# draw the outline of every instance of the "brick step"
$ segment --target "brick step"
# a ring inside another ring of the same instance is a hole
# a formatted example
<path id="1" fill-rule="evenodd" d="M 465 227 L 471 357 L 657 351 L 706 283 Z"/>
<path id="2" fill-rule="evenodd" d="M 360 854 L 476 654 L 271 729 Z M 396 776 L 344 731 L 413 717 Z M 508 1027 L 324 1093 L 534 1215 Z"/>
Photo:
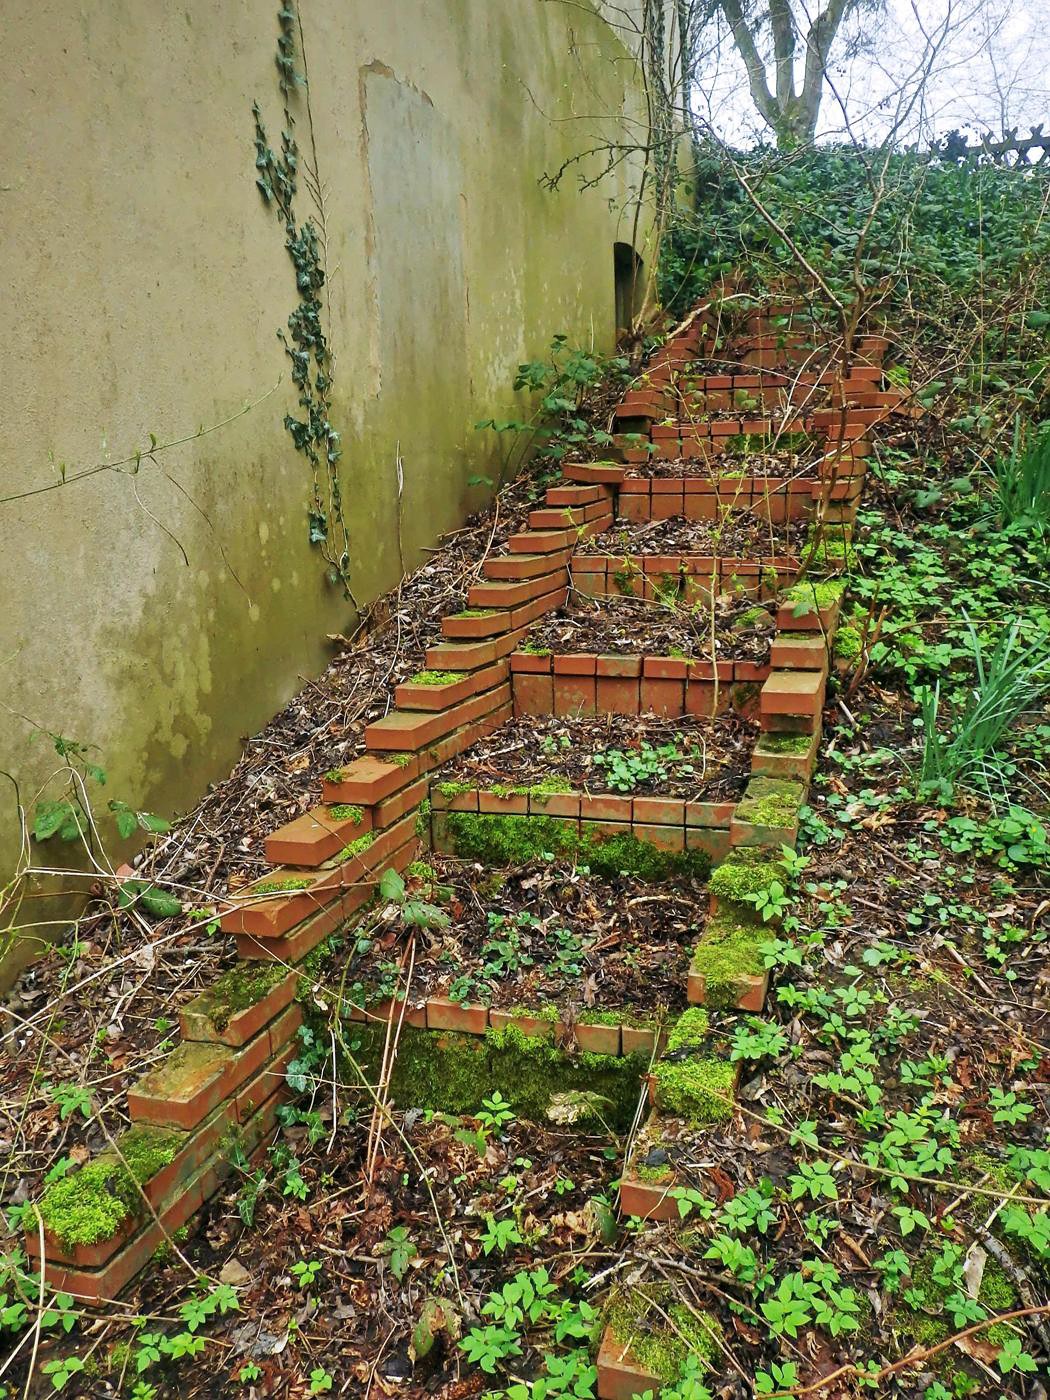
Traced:
<path id="1" fill-rule="evenodd" d="M 515 715 L 655 714 L 667 717 L 712 717 L 733 705 L 746 709 L 752 688 L 764 681 L 770 671 L 767 665 L 746 660 L 694 661 L 674 657 L 612 656 L 585 654 L 543 656 L 529 653 L 515 653 L 510 660 Z"/>

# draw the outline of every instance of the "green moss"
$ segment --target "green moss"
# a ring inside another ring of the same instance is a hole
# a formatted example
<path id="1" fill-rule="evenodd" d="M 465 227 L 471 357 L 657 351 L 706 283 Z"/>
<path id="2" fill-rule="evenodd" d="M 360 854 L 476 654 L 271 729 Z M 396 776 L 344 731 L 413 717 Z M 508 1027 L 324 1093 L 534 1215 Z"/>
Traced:
<path id="1" fill-rule="evenodd" d="M 45 1227 L 67 1251 L 79 1245 L 91 1245 L 113 1237 L 141 1201 L 130 1174 L 117 1160 L 100 1160 L 88 1164 L 49 1186 L 38 1204 Z"/>
<path id="2" fill-rule="evenodd" d="M 721 1122 L 731 1117 L 736 1068 L 728 1059 L 704 1054 L 708 1039 L 709 1022 L 706 1011 L 700 1007 L 692 1007 L 682 1014 L 670 1032 L 666 1052 L 652 1070 L 658 1105 L 668 1113 L 698 1122 Z"/>
<path id="3" fill-rule="evenodd" d="M 713 871 L 708 882 L 709 892 L 722 901 L 747 906 L 748 897 L 767 891 L 774 881 L 784 883 L 784 872 L 778 862 L 769 860 L 766 852 L 758 848 L 741 847 L 734 850 L 730 857 Z"/>
<path id="4" fill-rule="evenodd" d="M 215 984 L 192 1003 L 192 1009 L 206 1016 L 218 1032 L 224 1031 L 234 1013 L 254 1005 L 265 997 L 287 974 L 287 968 L 281 963 L 247 963 L 237 965 L 222 976 Z"/>
<path id="5" fill-rule="evenodd" d="M 423 670 L 410 677 L 410 684 L 426 686 L 441 686 L 454 684 L 466 679 L 467 672 L 451 671 Z"/>
<path id="6" fill-rule="evenodd" d="M 484 1037 L 453 1033 L 441 1034 L 404 1026 L 391 1079 L 391 1097 L 400 1108 L 417 1107 L 456 1114 L 475 1113 L 495 1088 L 500 1090 L 520 1118 L 542 1122 L 554 1095 L 584 1091 L 601 1099 L 589 1115 L 589 1122 L 623 1132 L 631 1125 L 646 1063 L 643 1056 L 615 1057 L 587 1053 L 570 1057 L 548 1042 L 524 1035 L 515 1027 L 489 1031 Z M 354 1060 L 367 1083 L 377 1082 L 385 1038 L 385 1026 L 353 1026 Z M 358 1072 L 349 1064 L 345 1072 L 354 1080 Z"/>
<path id="7" fill-rule="evenodd" d="M 135 1182 L 143 1184 L 169 1165 L 185 1142 L 185 1136 L 176 1131 L 147 1125 L 141 1125 L 133 1128 L 117 1139 L 117 1146 L 127 1168 Z"/>
<path id="8" fill-rule="evenodd" d="M 527 639 L 518 649 L 521 653 L 530 655 L 541 656 L 550 656 L 552 653 L 550 648 L 539 646 Z"/>
<path id="9" fill-rule="evenodd" d="M 360 824 L 363 818 L 363 809 L 359 806 L 348 804 L 336 804 L 328 807 L 327 812 L 328 817 L 335 821 L 352 821 L 355 825 Z"/>
<path id="10" fill-rule="evenodd" d="M 429 797 L 424 797 L 418 805 L 416 818 L 414 824 L 414 831 L 417 838 L 424 840 L 429 844 L 430 824 L 432 805 Z"/>
<path id="11" fill-rule="evenodd" d="M 804 796 L 803 784 L 789 780 L 759 776 L 751 778 L 744 797 L 736 807 L 734 816 L 737 821 L 760 827 L 787 828 L 795 825 Z"/>
<path id="12" fill-rule="evenodd" d="M 807 755 L 812 742 L 812 736 L 805 735 L 771 734 L 764 734 L 756 745 L 755 752 L 759 754 L 792 755 Z"/>
<path id="13" fill-rule="evenodd" d="M 438 793 L 447 799 L 451 799 L 474 789 L 472 784 L 458 781 L 441 781 L 435 785 Z"/>
<path id="14" fill-rule="evenodd" d="M 326 781 L 333 783 L 338 783 L 344 779 L 344 770 L 340 768 L 334 768 L 326 771 L 323 776 Z"/>
<path id="15" fill-rule="evenodd" d="M 805 605 L 807 608 L 820 610 L 831 606 L 842 597 L 845 586 L 843 580 L 834 580 L 814 581 L 806 579 L 794 585 L 785 591 L 783 598 L 786 603 L 793 606 Z"/>
<path id="16" fill-rule="evenodd" d="M 755 606 L 748 609 L 735 619 L 732 629 L 737 630 L 753 627 L 757 624 L 770 621 L 770 615 L 764 607 Z"/>
<path id="17" fill-rule="evenodd" d="M 462 619 L 473 619 L 490 617 L 495 615 L 498 610 L 492 609 L 486 609 L 466 608 L 451 616 Z"/>
<path id="18" fill-rule="evenodd" d="M 626 873 L 655 882 L 678 876 L 705 879 L 710 870 L 710 856 L 698 849 L 678 853 L 664 851 L 635 837 L 629 830 L 613 835 L 587 823 L 578 834 L 571 824 L 547 817 L 449 812 L 447 816 L 447 829 L 455 854 L 492 866 L 504 867 L 522 864 L 543 856 L 568 858 L 607 879 Z"/>
<path id="19" fill-rule="evenodd" d="M 265 880 L 251 887 L 249 893 L 253 895 L 301 890 L 307 888 L 312 882 L 312 877 L 284 877 Z"/>
<path id="20" fill-rule="evenodd" d="M 335 858 L 337 862 L 342 862 L 362 854 L 370 848 L 377 838 L 377 833 L 370 831 L 356 838 L 341 849 Z"/>
<path id="21" fill-rule="evenodd" d="M 720 913 L 708 921 L 702 940 L 693 952 L 692 969 L 705 977 L 704 1004 L 713 1007 L 728 1007 L 734 1005 L 749 977 L 762 974 L 764 968 L 759 946 L 769 940 L 769 930 L 759 924 Z"/>
<path id="22" fill-rule="evenodd" d="M 615 1290 L 603 1318 L 617 1341 L 628 1348 L 635 1363 L 660 1381 L 662 1385 L 671 1385 L 680 1377 L 688 1357 L 696 1358 L 704 1371 L 718 1366 L 724 1353 L 724 1333 L 721 1323 L 708 1312 L 696 1313 L 676 1301 L 677 1293 L 670 1285 L 646 1285 Z"/>
<path id="23" fill-rule="evenodd" d="M 834 655 L 837 660 L 849 663 L 859 660 L 862 650 L 861 632 L 852 624 L 846 624 L 839 627 L 835 636 L 834 645 Z"/>
<path id="24" fill-rule="evenodd" d="M 435 872 L 432 866 L 428 862 L 418 860 L 409 863 L 406 869 L 405 873 L 407 877 L 426 881 L 434 880 Z"/>
<path id="25" fill-rule="evenodd" d="M 385 761 L 397 767 L 403 768 L 408 766 L 412 763 L 416 756 L 414 753 L 406 751 L 391 752 L 386 755 Z"/>

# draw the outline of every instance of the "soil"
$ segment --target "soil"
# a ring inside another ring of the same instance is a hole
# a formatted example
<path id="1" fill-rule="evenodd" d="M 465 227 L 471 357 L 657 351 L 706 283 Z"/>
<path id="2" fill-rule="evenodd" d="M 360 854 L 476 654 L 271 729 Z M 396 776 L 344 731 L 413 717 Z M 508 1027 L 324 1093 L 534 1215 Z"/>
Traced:
<path id="1" fill-rule="evenodd" d="M 761 663 L 767 660 L 775 625 L 773 613 L 745 598 L 722 594 L 716 599 L 714 617 L 715 634 L 712 639 L 712 615 L 709 607 L 670 606 L 629 596 L 592 598 L 571 591 L 567 604 L 540 620 L 530 631 L 527 640 L 530 649 L 566 653 L 667 656 L 679 656 L 701 660 L 747 660 Z"/>
<path id="2" fill-rule="evenodd" d="M 642 479 L 659 478 L 705 479 L 717 482 L 742 477 L 756 477 L 780 480 L 813 479 L 817 474 L 817 468 L 824 455 L 822 450 L 814 448 L 812 454 L 749 452 L 741 455 L 723 454 L 714 459 L 717 468 L 701 459 L 667 459 L 654 457 L 643 466 L 629 466 L 625 477 Z"/>
<path id="3" fill-rule="evenodd" d="M 415 879 L 409 883 L 408 898 L 430 902 L 451 921 L 446 927 L 406 929 L 397 903 L 383 907 L 363 932 L 370 946 L 353 945 L 329 976 L 329 983 L 343 979 L 349 998 L 370 1003 L 390 995 L 410 937 L 416 937 L 409 1001 L 434 996 L 500 1008 L 525 1007 L 537 1012 L 556 1004 L 562 1021 L 571 1021 L 589 1009 L 629 1014 L 683 1011 L 689 958 L 706 918 L 706 896 L 685 882 L 655 888 L 634 877 L 600 879 L 580 873 L 570 864 L 535 862 L 485 880 L 472 865 L 451 858 L 433 857 L 433 879 Z"/>
<path id="4" fill-rule="evenodd" d="M 689 800 L 734 801 L 740 797 L 749 777 L 751 754 L 758 735 L 757 726 L 729 711 L 713 722 L 690 716 L 668 719 L 655 716 L 526 717 L 511 721 L 439 771 L 437 783 L 466 784 L 489 790 L 495 787 L 526 790 L 540 784 L 564 783 L 565 789 L 593 794 L 625 791 L 610 781 L 608 764 L 597 761 L 616 751 L 629 755 L 671 748 L 680 758 L 666 753 L 658 770 L 639 774 L 629 795 L 657 795 Z"/>
<path id="5" fill-rule="evenodd" d="M 682 517 L 644 522 L 618 521 L 614 528 L 582 539 L 576 552 L 630 556 L 675 554 L 745 559 L 751 562 L 764 562 L 802 553 L 807 529 L 802 523 L 773 524 L 744 513 L 731 513 L 720 522 L 686 520 Z"/>

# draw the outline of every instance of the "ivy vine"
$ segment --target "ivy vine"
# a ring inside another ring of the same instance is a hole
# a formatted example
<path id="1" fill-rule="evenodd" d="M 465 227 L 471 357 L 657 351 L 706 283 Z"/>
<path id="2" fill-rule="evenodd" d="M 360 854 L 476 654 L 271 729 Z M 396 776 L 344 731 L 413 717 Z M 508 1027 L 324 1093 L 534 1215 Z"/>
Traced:
<path id="1" fill-rule="evenodd" d="M 300 20 L 290 0 L 278 12 L 279 32 L 276 57 L 284 120 L 279 155 L 271 147 L 258 102 L 253 103 L 256 184 L 266 205 L 274 210 L 284 229 L 286 248 L 294 268 L 298 301 L 278 335 L 291 364 L 291 378 L 298 391 L 301 416 L 286 413 L 283 423 L 295 447 L 311 465 L 312 485 L 308 516 L 308 540 L 322 552 L 332 584 L 342 584 L 345 596 L 355 602 L 350 585 L 350 537 L 344 516 L 339 467 L 342 452 L 340 435 L 331 422 L 334 362 L 325 326 L 325 307 L 321 296 L 326 283 L 326 250 L 324 192 L 319 177 L 307 95 L 307 111 L 312 159 L 302 157 L 295 136 L 295 121 L 291 108 L 294 92 L 308 86 Z M 299 223 L 294 207 L 301 183 L 314 204 L 316 216 Z"/>

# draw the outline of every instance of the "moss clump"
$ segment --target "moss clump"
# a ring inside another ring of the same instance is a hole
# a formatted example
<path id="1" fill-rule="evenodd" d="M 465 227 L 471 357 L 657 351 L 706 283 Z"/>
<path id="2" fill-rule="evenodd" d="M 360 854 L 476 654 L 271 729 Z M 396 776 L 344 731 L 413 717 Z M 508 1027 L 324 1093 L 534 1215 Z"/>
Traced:
<path id="1" fill-rule="evenodd" d="M 846 624 L 839 627 L 834 640 L 834 655 L 836 660 L 846 663 L 856 662 L 860 657 L 862 652 L 861 632 L 852 624 Z"/>
<path id="2" fill-rule="evenodd" d="M 192 1003 L 192 1010 L 204 1014 L 217 1031 L 223 1032 L 234 1014 L 258 1003 L 287 975 L 288 970 L 282 963 L 241 964 L 229 970 L 215 984 Z"/>
<path id="3" fill-rule="evenodd" d="M 469 783 L 457 781 L 441 781 L 435 785 L 437 793 L 446 798 L 450 799 L 474 790 L 473 785 Z"/>
<path id="4" fill-rule="evenodd" d="M 143 1185 L 171 1163 L 185 1142 L 185 1136 L 176 1131 L 145 1125 L 133 1127 L 117 1140 L 117 1146 L 127 1168 L 135 1182 Z"/>
<path id="5" fill-rule="evenodd" d="M 332 820 L 340 822 L 351 821 L 357 826 L 363 819 L 363 809 L 359 806 L 348 804 L 336 804 L 328 807 L 327 816 Z"/>
<path id="6" fill-rule="evenodd" d="M 796 607 L 801 606 L 807 609 L 821 610 L 832 606 L 842 597 L 845 585 L 842 580 L 813 581 L 806 579 L 787 589 L 783 596 L 786 604 Z"/>
<path id="7" fill-rule="evenodd" d="M 750 977 L 761 975 L 764 970 L 763 957 L 758 948 L 769 939 L 769 932 L 761 925 L 720 912 L 707 923 L 702 940 L 693 952 L 692 970 L 704 976 L 704 1002 L 709 1007 L 728 1007 L 734 1005 Z"/>
<path id="8" fill-rule="evenodd" d="M 454 1033 L 440 1034 L 406 1025 L 402 1031 L 391 1080 L 391 1097 L 400 1108 L 417 1107 L 455 1114 L 472 1114 L 480 1108 L 483 1100 L 497 1087 L 520 1118 L 542 1121 L 555 1094 L 587 1093 L 588 1099 L 579 1120 L 624 1132 L 631 1124 L 646 1063 L 643 1056 L 616 1057 L 587 1053 L 569 1057 L 549 1042 L 526 1036 L 514 1026 L 488 1032 L 483 1037 Z M 360 1082 L 375 1083 L 380 1069 L 386 1032 L 385 1025 L 353 1025 L 353 1060 L 346 1072 Z"/>
<path id="9" fill-rule="evenodd" d="M 369 849 L 376 839 L 376 833 L 370 831 L 358 837 L 343 847 L 336 857 L 336 862 L 342 862 L 362 854 Z"/>
<path id="10" fill-rule="evenodd" d="M 749 782 L 745 795 L 735 809 L 735 820 L 754 826 L 778 828 L 789 828 L 795 824 L 804 798 L 804 788 L 800 783 L 785 779 L 762 777 L 753 777 Z"/>
<path id="11" fill-rule="evenodd" d="M 735 850 L 732 855 L 712 872 L 708 884 L 709 892 L 720 900 L 736 905 L 748 905 L 750 898 L 768 891 L 774 882 L 784 883 L 784 872 L 778 862 L 769 860 L 765 852 L 758 848 L 743 847 Z"/>
<path id="12" fill-rule="evenodd" d="M 762 623 L 767 623 L 771 621 L 770 615 L 767 610 L 759 606 L 755 606 L 748 609 L 735 619 L 732 630 L 739 630 L 753 627 Z"/>
<path id="13" fill-rule="evenodd" d="M 254 895 L 302 890 L 308 887 L 312 882 L 311 877 L 283 877 L 265 880 L 250 888 L 250 893 Z"/>
<path id="14" fill-rule="evenodd" d="M 435 872 L 432 866 L 428 862 L 416 860 L 410 863 L 406 868 L 405 873 L 407 877 L 424 881 L 431 881 L 435 876 Z"/>
<path id="15" fill-rule="evenodd" d="M 662 1111 L 697 1122 L 721 1122 L 731 1117 L 736 1067 L 724 1057 L 717 1058 L 703 1053 L 708 1041 L 709 1018 L 703 1008 L 693 1006 L 681 1016 L 669 1034 L 666 1052 L 654 1067 L 653 1076 L 657 1101 Z"/>
<path id="16" fill-rule="evenodd" d="M 705 879 L 710 870 L 710 857 L 700 849 L 670 853 L 635 837 L 629 830 L 610 836 L 600 829 L 586 823 L 579 834 L 573 826 L 553 818 L 452 812 L 447 815 L 447 829 L 455 854 L 497 867 L 515 866 L 543 856 L 568 858 L 607 879 L 626 873 L 653 882 L 679 876 Z"/>
<path id="17" fill-rule="evenodd" d="M 469 619 L 486 618 L 496 615 L 496 609 L 484 609 L 468 608 L 452 615 L 453 617 L 463 619 Z"/>
<path id="18" fill-rule="evenodd" d="M 410 684 L 426 686 L 441 686 L 454 684 L 466 679 L 467 673 L 458 671 L 423 670 L 410 677 Z"/>
<path id="19" fill-rule="evenodd" d="M 39 1207 L 45 1228 L 69 1251 L 79 1245 L 91 1245 L 113 1237 L 141 1201 L 131 1175 L 118 1161 L 100 1160 L 88 1164 L 49 1186 L 40 1201 Z"/>
<path id="20" fill-rule="evenodd" d="M 424 797 L 419 803 L 414 824 L 414 834 L 422 841 L 425 837 L 429 845 L 430 825 L 432 806 L 430 797 Z"/>
<path id="21" fill-rule="evenodd" d="M 646 1285 L 628 1290 L 618 1290 L 613 1294 L 605 1314 L 605 1321 L 618 1343 L 629 1348 L 631 1357 L 638 1366 L 659 1380 L 662 1385 L 673 1385 L 683 1372 L 687 1359 L 694 1357 L 705 1371 L 718 1365 L 724 1352 L 724 1333 L 721 1323 L 708 1312 L 696 1313 L 676 1301 L 676 1292 L 668 1285 Z"/>
<path id="22" fill-rule="evenodd" d="M 549 657 L 552 653 L 550 648 L 539 646 L 527 639 L 517 650 L 523 654 Z"/>
<path id="23" fill-rule="evenodd" d="M 333 783 L 337 783 L 343 781 L 345 776 L 343 768 L 333 768 L 326 771 L 323 776 L 326 781 Z"/>
<path id="24" fill-rule="evenodd" d="M 764 734 L 756 745 L 755 752 L 759 754 L 790 755 L 803 755 L 807 754 L 812 743 L 812 736 L 805 735 L 773 734 Z"/>

